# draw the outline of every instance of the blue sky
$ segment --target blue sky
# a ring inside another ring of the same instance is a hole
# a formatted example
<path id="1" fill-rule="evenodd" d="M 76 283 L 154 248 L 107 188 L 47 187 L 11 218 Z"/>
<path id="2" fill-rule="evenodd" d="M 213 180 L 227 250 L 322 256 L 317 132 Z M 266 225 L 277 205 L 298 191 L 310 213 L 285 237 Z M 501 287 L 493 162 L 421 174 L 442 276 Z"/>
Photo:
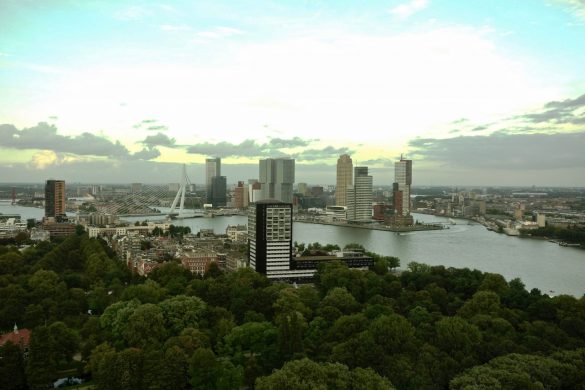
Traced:
<path id="1" fill-rule="evenodd" d="M 585 186 L 585 159 L 578 151 L 584 148 L 585 101 L 585 10 L 584 0 L 472 1 L 407 0 L 403 1 L 292 1 L 288 2 L 4 0 L 0 5 L 0 175 L 3 181 L 35 181 L 64 173 L 77 181 L 166 181 L 178 163 L 189 163 L 195 182 L 202 182 L 202 163 L 207 156 L 222 156 L 229 183 L 256 176 L 257 159 L 273 156 L 290 156 L 297 159 L 297 181 L 326 184 L 334 182 L 334 165 L 339 153 L 350 153 L 356 163 L 371 166 L 376 184 L 392 183 L 392 161 L 402 153 L 415 160 L 415 184 L 556 185 Z M 541 154 L 556 156 L 546 165 Z"/>

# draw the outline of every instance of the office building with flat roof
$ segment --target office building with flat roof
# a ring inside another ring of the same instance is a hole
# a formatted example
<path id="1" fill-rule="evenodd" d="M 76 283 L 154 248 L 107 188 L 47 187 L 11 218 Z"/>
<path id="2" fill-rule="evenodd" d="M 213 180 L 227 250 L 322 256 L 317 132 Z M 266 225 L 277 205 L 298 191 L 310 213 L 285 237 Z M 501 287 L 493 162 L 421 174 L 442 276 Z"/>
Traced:
<path id="1" fill-rule="evenodd" d="M 353 179 L 353 164 L 352 160 L 350 156 L 346 154 L 340 156 L 337 162 L 336 192 L 335 193 L 336 201 L 336 205 L 341 206 L 347 206 L 347 188 L 352 185 Z"/>
<path id="2" fill-rule="evenodd" d="M 214 158 L 210 158 L 206 159 L 205 167 L 206 177 L 206 190 L 209 199 L 211 196 L 211 191 L 212 179 L 217 176 L 221 176 L 221 158 L 218 157 Z"/>
<path id="3" fill-rule="evenodd" d="M 268 158 L 259 161 L 259 181 L 261 184 L 261 199 L 275 199 L 287 203 L 292 203 L 293 199 L 293 184 L 295 180 L 295 160 L 288 158 L 275 158 L 277 159 Z"/>
<path id="4" fill-rule="evenodd" d="M 400 160 L 395 162 L 395 185 L 393 186 L 394 190 L 395 206 L 395 214 L 404 217 L 410 215 L 410 201 L 412 178 L 412 160 L 407 160 L 402 158 Z"/>
<path id="5" fill-rule="evenodd" d="M 368 174 L 368 167 L 355 167 L 354 172 L 354 184 L 349 186 L 348 187 L 346 192 L 347 204 L 347 222 L 372 222 L 373 177 Z"/>
<path id="6" fill-rule="evenodd" d="M 66 205 L 65 180 L 55 180 L 51 179 L 46 181 L 45 190 L 45 217 L 50 217 L 54 218 L 66 216 Z"/>

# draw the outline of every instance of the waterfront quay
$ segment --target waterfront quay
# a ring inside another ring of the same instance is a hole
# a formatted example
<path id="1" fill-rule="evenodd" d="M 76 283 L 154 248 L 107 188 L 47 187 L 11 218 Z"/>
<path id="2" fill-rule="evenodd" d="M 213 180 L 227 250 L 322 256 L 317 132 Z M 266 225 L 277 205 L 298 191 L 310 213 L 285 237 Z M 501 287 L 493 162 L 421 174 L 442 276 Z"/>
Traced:
<path id="1" fill-rule="evenodd" d="M 326 221 L 322 220 L 295 217 L 293 222 L 302 223 L 326 225 L 360 229 L 374 230 L 394 232 L 398 233 L 403 232 L 426 231 L 433 230 L 441 230 L 446 227 L 442 224 L 438 223 L 422 224 L 418 224 L 407 226 L 381 225 L 376 223 L 372 224 L 352 224 L 345 222 Z"/>

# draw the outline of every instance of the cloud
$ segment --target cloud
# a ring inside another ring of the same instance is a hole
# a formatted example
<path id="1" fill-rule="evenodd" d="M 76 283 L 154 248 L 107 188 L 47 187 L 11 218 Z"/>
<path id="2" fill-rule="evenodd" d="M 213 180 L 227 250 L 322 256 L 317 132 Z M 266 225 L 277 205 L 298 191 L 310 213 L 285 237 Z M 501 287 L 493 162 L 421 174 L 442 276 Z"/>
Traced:
<path id="1" fill-rule="evenodd" d="M 42 122 L 33 127 L 19 130 L 14 126 L 9 124 L 4 124 L 0 125 L 0 147 L 5 148 L 22 150 L 26 149 L 50 151 L 56 154 L 61 153 L 82 156 L 91 156 L 108 157 L 121 159 L 126 158 L 134 158 L 127 148 L 118 141 L 113 142 L 104 137 L 99 136 L 86 132 L 80 134 L 76 136 L 67 136 L 58 134 L 56 126 Z M 48 154 L 40 155 L 40 161 L 47 161 Z"/>
<path id="2" fill-rule="evenodd" d="M 407 3 L 402 4 L 395 7 L 389 10 L 390 14 L 399 18 L 407 18 L 420 11 L 424 9 L 428 6 L 428 0 L 412 0 Z"/>
<path id="3" fill-rule="evenodd" d="M 133 154 L 129 157 L 129 159 L 134 160 L 151 160 L 156 158 L 160 156 L 161 155 L 160 151 L 156 148 L 152 147 L 154 148 L 144 148 L 140 151 Z"/>
<path id="4" fill-rule="evenodd" d="M 578 18 L 585 19 L 585 0 L 556 0 L 558 3 L 566 5 L 574 15 L 578 17 Z"/>
<path id="5" fill-rule="evenodd" d="M 119 141 L 113 142 L 105 138 L 97 136 L 87 132 L 82 133 L 76 136 L 70 136 L 58 135 L 56 126 L 43 122 L 36 126 L 19 130 L 12 125 L 6 124 L 0 125 L 0 146 L 8 148 L 19 149 L 28 149 L 51 150 L 58 152 L 71 153 L 79 155 L 89 155 L 115 157 L 121 157 L 126 156 L 130 153 Z"/>
<path id="6" fill-rule="evenodd" d="M 138 20 L 142 19 L 151 14 L 151 12 L 145 8 L 140 6 L 130 6 L 125 8 L 117 10 L 113 15 L 114 18 L 121 21 L 129 21 Z"/>
<path id="7" fill-rule="evenodd" d="M 152 135 L 147 136 L 141 143 L 145 145 L 150 149 L 156 146 L 175 147 L 175 139 L 171 138 L 164 134 L 159 132 L 158 134 Z"/>
<path id="8" fill-rule="evenodd" d="M 462 136 L 444 139 L 420 138 L 408 142 L 415 159 L 421 159 L 445 164 L 452 167 L 460 167 L 481 169 L 524 170 L 580 168 L 585 167 L 585 132 L 548 134 L 507 134 L 498 132 L 485 136 Z"/>
<path id="9" fill-rule="evenodd" d="M 270 139 L 268 145 L 273 148 L 287 148 L 302 147 L 307 146 L 313 142 L 313 140 L 304 140 L 299 137 L 295 137 L 291 139 L 275 138 Z"/>
<path id="10" fill-rule="evenodd" d="M 164 130 L 169 129 L 165 126 L 161 125 L 154 125 L 159 121 L 155 119 L 146 119 L 132 126 L 136 129 L 142 128 L 146 126 L 148 126 L 147 130 L 163 130 L 164 127 Z"/>
<path id="11" fill-rule="evenodd" d="M 376 159 L 372 159 L 360 161 L 359 160 L 359 164 L 365 166 L 374 166 L 393 167 L 394 165 L 394 161 L 396 160 L 389 158 L 380 158 Z"/>
<path id="12" fill-rule="evenodd" d="M 168 130 L 168 126 L 162 125 L 155 125 L 153 126 L 149 126 L 147 129 L 147 130 L 152 131 L 164 131 Z"/>
<path id="13" fill-rule="evenodd" d="M 161 30 L 163 31 L 170 32 L 174 32 L 189 31 L 192 29 L 188 26 L 182 25 L 176 25 L 162 24 L 164 25 L 160 25 Z"/>
<path id="14" fill-rule="evenodd" d="M 198 38 L 214 39 L 218 39 L 225 38 L 233 36 L 242 35 L 244 32 L 241 30 L 235 28 L 219 26 L 207 31 L 202 31 L 195 34 Z"/>
<path id="15" fill-rule="evenodd" d="M 57 155 L 54 151 L 46 150 L 44 151 L 40 151 L 34 154 L 30 162 L 29 161 L 30 166 L 36 169 L 44 169 L 49 166 L 55 164 L 59 159 Z"/>
<path id="16" fill-rule="evenodd" d="M 488 129 L 488 126 L 484 125 L 480 125 L 482 126 L 477 126 L 470 130 L 473 132 L 482 131 Z"/>
<path id="17" fill-rule="evenodd" d="M 574 99 L 568 99 L 561 101 L 553 101 L 544 105 L 543 109 L 537 112 L 521 115 L 514 118 L 519 119 L 536 124 L 542 123 L 561 124 L 585 124 L 585 94 L 584 94 Z"/>
<path id="18" fill-rule="evenodd" d="M 333 158 L 337 158 L 343 154 L 350 154 L 354 152 L 348 148 L 344 147 L 340 148 L 335 148 L 331 146 L 326 147 L 321 149 L 307 149 L 297 153 L 291 154 L 295 159 L 301 161 L 311 161 L 324 160 Z"/>
<path id="19" fill-rule="evenodd" d="M 209 156 L 230 157 L 280 157 L 291 156 L 291 153 L 287 153 L 281 150 L 299 147 L 304 147 L 309 145 L 316 140 L 304 140 L 298 137 L 289 139 L 279 138 L 273 138 L 265 143 L 259 143 L 254 140 L 250 139 L 245 140 L 238 144 L 227 142 L 221 142 L 214 144 L 206 142 L 187 147 L 187 152 L 193 154 L 200 154 Z"/>

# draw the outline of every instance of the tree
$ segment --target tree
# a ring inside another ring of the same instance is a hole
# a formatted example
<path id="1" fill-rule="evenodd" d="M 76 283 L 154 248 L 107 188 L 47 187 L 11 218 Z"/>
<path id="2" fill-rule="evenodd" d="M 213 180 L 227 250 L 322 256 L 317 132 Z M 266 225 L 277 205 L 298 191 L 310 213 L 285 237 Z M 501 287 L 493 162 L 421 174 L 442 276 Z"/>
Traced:
<path id="1" fill-rule="evenodd" d="M 48 327 L 52 353 L 56 362 L 63 362 L 67 363 L 71 361 L 74 355 L 79 349 L 79 345 L 80 339 L 76 332 L 69 328 L 68 328 L 66 324 L 62 322 L 54 322 Z"/>
<path id="2" fill-rule="evenodd" d="M 128 300 L 137 299 L 143 303 L 157 303 L 161 301 L 166 294 L 166 292 L 156 281 L 148 280 L 143 284 L 128 286 L 124 291 L 122 295 L 122 300 Z"/>
<path id="3" fill-rule="evenodd" d="M 114 348 L 112 348 L 107 342 L 99 345 L 92 351 L 88 366 L 93 378 L 100 389 L 108 390 L 117 389 L 118 387 L 118 381 L 116 376 L 117 366 L 117 354 Z"/>
<path id="4" fill-rule="evenodd" d="M 199 348 L 194 353 L 189 361 L 190 382 L 194 389 L 200 389 L 202 390 L 207 389 L 212 390 L 216 388 L 216 381 L 220 372 L 220 366 L 216 359 L 215 354 L 210 349 L 204 348 Z"/>
<path id="5" fill-rule="evenodd" d="M 145 304 L 137 307 L 129 317 L 123 329 L 122 334 L 128 345 L 145 348 L 146 347 L 155 347 L 164 341 L 166 335 L 165 322 L 161 308 L 153 304 Z"/>
<path id="6" fill-rule="evenodd" d="M 29 353 L 26 371 L 29 388 L 32 390 L 42 389 L 46 389 L 56 377 L 57 373 L 57 363 L 53 349 L 49 328 L 45 326 L 39 326 L 33 330 L 30 341 L 29 349 Z"/>
<path id="7" fill-rule="evenodd" d="M 358 310 L 359 304 L 352 295 L 346 288 L 340 287 L 336 287 L 331 289 L 323 299 L 320 304 L 321 309 L 328 307 L 331 307 L 337 309 L 344 314 L 350 314 Z"/>
<path id="8" fill-rule="evenodd" d="M 459 311 L 459 315 L 466 318 L 470 318 L 478 314 L 484 314 L 494 316 L 500 316 L 501 309 L 499 296 L 495 292 L 489 291 L 479 291 L 474 294 L 471 300 L 467 301 Z"/>
<path id="9" fill-rule="evenodd" d="M 234 363 L 243 366 L 246 364 L 247 356 L 251 355 L 256 357 L 257 361 L 263 372 L 268 372 L 278 365 L 278 353 L 279 349 L 278 342 L 278 330 L 275 326 L 268 322 L 257 323 L 255 322 L 250 322 L 233 328 L 224 338 L 221 352 L 224 355 L 231 356 Z"/>
<path id="10" fill-rule="evenodd" d="M 188 297 L 184 295 L 180 295 L 165 300 L 159 303 L 158 306 L 162 311 L 164 322 L 164 327 L 173 335 L 177 335 L 184 329 L 190 327 L 197 328 L 198 321 L 202 314 L 205 308 L 205 304 L 199 297 Z"/>
<path id="11" fill-rule="evenodd" d="M 473 388 L 485 388 L 521 390 L 526 389 L 542 389 L 581 388 L 585 383 L 582 372 L 579 372 L 577 367 L 565 362 L 561 362 L 553 358 L 533 355 L 510 354 L 496 358 L 484 365 L 471 368 L 453 379 L 450 384 L 450 388 L 454 390 Z"/>
<path id="12" fill-rule="evenodd" d="M 26 388 L 25 366 L 22 351 L 19 346 L 15 345 L 10 341 L 0 347 L 0 388 L 8 390 L 18 390 Z"/>
<path id="13" fill-rule="evenodd" d="M 458 317 L 447 317 L 442 319 L 435 324 L 436 338 L 436 345 L 442 350 L 450 354 L 456 360 L 460 362 L 464 366 L 469 367 L 476 363 L 475 356 L 477 352 L 477 348 L 481 341 L 481 333 L 477 327 L 468 323 L 465 319 Z"/>
<path id="14" fill-rule="evenodd" d="M 256 390 L 311 390 L 316 389 L 320 390 L 331 389 L 370 389 L 374 390 L 393 389 L 392 385 L 387 379 L 380 376 L 370 369 L 357 369 L 350 371 L 347 366 L 340 364 L 327 363 L 323 364 L 316 363 L 306 358 L 301 360 L 295 360 L 287 363 L 280 369 L 268 376 L 256 379 Z"/>

